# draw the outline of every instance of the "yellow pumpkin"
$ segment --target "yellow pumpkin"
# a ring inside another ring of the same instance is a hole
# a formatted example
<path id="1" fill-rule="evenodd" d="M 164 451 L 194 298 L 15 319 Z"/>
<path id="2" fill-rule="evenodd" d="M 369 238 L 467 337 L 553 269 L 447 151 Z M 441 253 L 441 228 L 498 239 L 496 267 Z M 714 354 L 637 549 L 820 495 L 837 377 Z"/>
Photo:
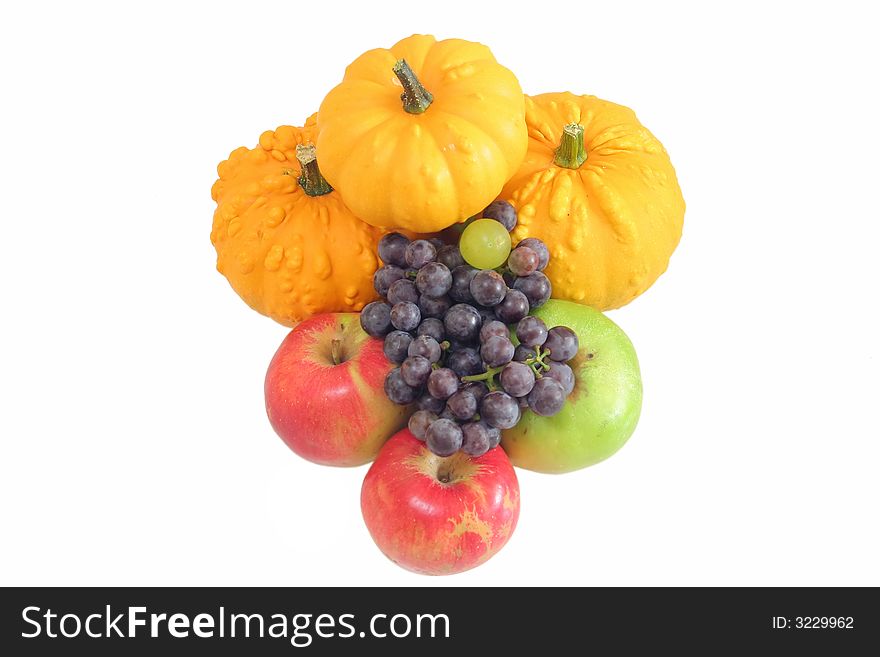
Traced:
<path id="1" fill-rule="evenodd" d="M 320 131 L 317 144 L 323 173 L 356 215 L 376 226 L 405 228 L 418 232 L 434 232 L 464 220 L 488 206 L 520 164 L 526 152 L 527 140 L 522 92 L 516 76 L 497 62 L 489 49 L 482 44 L 456 39 L 437 41 L 432 36 L 414 35 L 387 49 L 369 50 L 347 67 L 343 81 L 326 96 L 317 114 Z"/>
<path id="2" fill-rule="evenodd" d="M 673 166 L 662 144 L 640 123 L 631 109 L 591 96 L 579 96 L 569 93 L 549 93 L 526 98 L 526 120 L 529 131 L 529 150 L 521 166 L 502 191 L 501 198 L 509 200 L 517 209 L 519 221 L 513 235 L 516 241 L 532 236 L 545 241 L 552 255 L 546 273 L 553 284 L 553 296 L 586 304 L 601 310 L 621 307 L 646 290 L 665 270 L 681 236 L 685 205 Z"/>
<path id="3" fill-rule="evenodd" d="M 240 147 L 218 166 L 219 179 L 212 186 L 212 197 L 217 203 L 210 237 L 217 253 L 217 268 L 249 306 L 285 325 L 292 326 L 310 316 L 325 312 L 358 311 L 377 296 L 372 285 L 372 276 L 378 265 L 377 242 L 384 232 L 357 219 L 321 175 L 315 156 L 316 120 L 313 114 L 303 128 L 287 126 L 264 132 L 255 148 Z"/>

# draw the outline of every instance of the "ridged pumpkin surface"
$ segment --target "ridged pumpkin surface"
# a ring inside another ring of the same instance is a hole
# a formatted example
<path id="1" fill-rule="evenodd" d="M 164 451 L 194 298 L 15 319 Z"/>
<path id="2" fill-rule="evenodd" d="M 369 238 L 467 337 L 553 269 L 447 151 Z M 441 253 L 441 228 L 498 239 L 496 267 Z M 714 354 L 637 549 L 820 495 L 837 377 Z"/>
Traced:
<path id="1" fill-rule="evenodd" d="M 527 143 L 522 91 L 514 74 L 497 62 L 487 46 L 459 39 L 436 41 L 433 36 L 413 35 L 386 49 L 369 50 L 347 67 L 343 81 L 326 96 L 318 112 L 320 132 L 317 145 L 323 173 L 358 217 L 374 225 L 423 232 L 435 232 L 468 218 L 489 204 L 521 163 Z M 410 102 L 402 98 L 404 73 L 394 71 L 399 62 L 405 61 L 418 89 L 427 91 L 430 98 L 414 94 Z"/>
<path id="2" fill-rule="evenodd" d="M 513 234 L 514 241 L 537 236 L 549 246 L 551 257 L 546 273 L 552 281 L 554 297 L 586 304 L 601 310 L 621 307 L 643 292 L 664 272 L 681 236 L 685 205 L 673 166 L 662 144 L 640 123 L 631 109 L 591 96 L 579 96 L 565 92 L 526 97 L 526 121 L 529 132 L 529 148 L 523 164 L 502 191 L 501 198 L 508 200 L 518 209 L 519 223 Z M 556 152 L 561 142 L 565 125 L 582 125 L 586 158 L 576 169 L 555 164 Z"/>
<path id="3" fill-rule="evenodd" d="M 255 310 L 289 327 L 317 313 L 357 311 L 377 297 L 372 285 L 372 276 L 377 267 L 377 242 L 384 232 L 359 220 L 345 205 L 336 190 L 317 196 L 308 196 L 299 182 L 302 167 L 296 156 L 296 145 L 316 142 L 316 122 L 314 114 L 303 128 L 284 126 L 262 134 L 255 149 L 240 147 L 218 166 L 219 179 L 212 186 L 212 197 L 217 203 L 210 239 L 217 250 L 217 268 L 246 303 Z"/>

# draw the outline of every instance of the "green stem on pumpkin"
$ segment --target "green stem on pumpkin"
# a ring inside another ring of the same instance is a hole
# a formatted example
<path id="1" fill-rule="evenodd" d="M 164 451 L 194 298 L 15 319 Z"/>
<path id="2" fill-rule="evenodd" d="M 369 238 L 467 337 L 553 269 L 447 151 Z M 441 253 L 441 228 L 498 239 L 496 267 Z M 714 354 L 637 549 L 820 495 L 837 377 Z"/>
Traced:
<path id="1" fill-rule="evenodd" d="M 571 169 L 578 169 L 587 158 L 584 142 L 584 127 L 576 123 L 572 123 L 564 126 L 560 144 L 555 153 L 554 163 L 559 166 Z"/>
<path id="2" fill-rule="evenodd" d="M 398 78 L 404 90 L 400 97 L 403 102 L 403 109 L 407 112 L 413 114 L 419 114 L 425 112 L 433 101 L 433 96 L 421 83 L 406 61 L 400 58 L 394 65 L 392 70 Z"/>
<path id="3" fill-rule="evenodd" d="M 324 195 L 334 190 L 320 172 L 317 161 L 316 154 L 316 147 L 312 144 L 303 145 L 301 144 L 296 146 L 296 157 L 301 166 L 301 174 L 298 180 L 300 185 L 306 194 L 313 197 Z"/>

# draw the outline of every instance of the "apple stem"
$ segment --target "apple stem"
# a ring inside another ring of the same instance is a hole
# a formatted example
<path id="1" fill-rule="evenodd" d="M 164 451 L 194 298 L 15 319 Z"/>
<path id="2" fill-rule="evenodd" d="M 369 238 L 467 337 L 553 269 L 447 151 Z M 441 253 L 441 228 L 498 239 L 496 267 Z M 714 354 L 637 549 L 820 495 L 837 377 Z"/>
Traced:
<path id="1" fill-rule="evenodd" d="M 331 342 L 331 357 L 334 365 L 339 365 L 343 362 L 342 353 L 342 341 L 339 339 L 333 339 Z"/>

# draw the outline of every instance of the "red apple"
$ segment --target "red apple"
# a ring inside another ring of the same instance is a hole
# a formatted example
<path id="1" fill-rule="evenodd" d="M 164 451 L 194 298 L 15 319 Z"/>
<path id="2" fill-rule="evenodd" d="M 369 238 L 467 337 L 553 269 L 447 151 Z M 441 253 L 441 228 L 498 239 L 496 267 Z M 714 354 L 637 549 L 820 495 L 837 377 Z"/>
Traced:
<path id="1" fill-rule="evenodd" d="M 361 501 L 362 513 L 371 536 L 382 552 L 398 565 L 421 574 L 440 575 L 462 572 L 485 562 L 505 545 L 516 525 L 520 506 L 518 482 L 513 468 L 504 451 L 499 446 L 479 457 L 470 457 L 461 451 L 447 458 L 436 456 L 406 429 L 391 438 L 383 447 L 367 474 L 362 488 Z"/>
<path id="2" fill-rule="evenodd" d="M 393 366 L 384 355 L 382 341 L 369 336 L 361 329 L 357 313 L 320 314 L 300 323 L 287 335 L 270 363 L 265 381 L 266 410 L 273 428 L 291 449 L 302 457 L 320 464 L 340 466 L 356 466 L 372 461 L 387 438 L 404 425 L 411 409 L 393 404 L 384 393 L 384 378 Z"/>

